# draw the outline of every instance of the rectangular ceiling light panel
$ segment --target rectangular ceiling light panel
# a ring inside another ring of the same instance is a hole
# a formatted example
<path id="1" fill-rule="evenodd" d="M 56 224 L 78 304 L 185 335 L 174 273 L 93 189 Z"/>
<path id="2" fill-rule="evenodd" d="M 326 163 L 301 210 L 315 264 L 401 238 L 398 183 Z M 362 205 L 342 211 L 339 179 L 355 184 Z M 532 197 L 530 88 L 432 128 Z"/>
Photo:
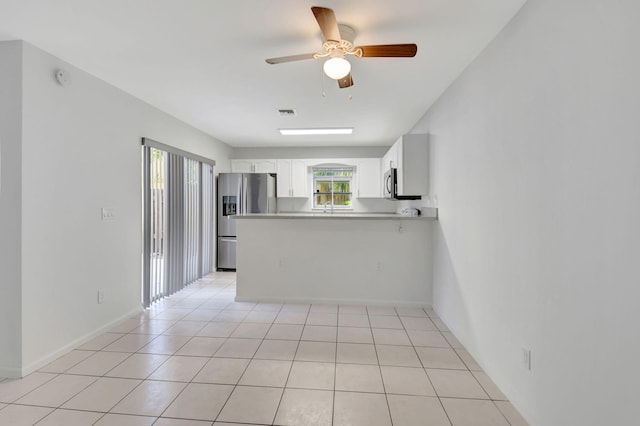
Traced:
<path id="1" fill-rule="evenodd" d="M 353 128 L 304 128 L 302 129 L 279 129 L 281 135 L 289 136 L 298 135 L 338 135 L 353 134 Z"/>

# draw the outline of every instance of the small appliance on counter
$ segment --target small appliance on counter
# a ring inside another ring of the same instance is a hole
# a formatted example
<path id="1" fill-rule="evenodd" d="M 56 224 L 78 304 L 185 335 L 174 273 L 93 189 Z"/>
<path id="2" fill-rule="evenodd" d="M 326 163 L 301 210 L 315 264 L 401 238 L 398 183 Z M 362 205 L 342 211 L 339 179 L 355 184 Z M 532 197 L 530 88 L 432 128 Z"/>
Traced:
<path id="1" fill-rule="evenodd" d="M 276 175 L 264 173 L 219 173 L 217 187 L 218 200 L 217 243 L 217 269 L 222 270 L 236 270 L 236 224 L 233 216 L 251 213 L 276 213 Z"/>
<path id="2" fill-rule="evenodd" d="M 415 217 L 420 216 L 421 213 L 419 209 L 411 207 L 410 207 L 403 209 L 400 213 L 400 215 L 404 216 L 408 216 Z"/>

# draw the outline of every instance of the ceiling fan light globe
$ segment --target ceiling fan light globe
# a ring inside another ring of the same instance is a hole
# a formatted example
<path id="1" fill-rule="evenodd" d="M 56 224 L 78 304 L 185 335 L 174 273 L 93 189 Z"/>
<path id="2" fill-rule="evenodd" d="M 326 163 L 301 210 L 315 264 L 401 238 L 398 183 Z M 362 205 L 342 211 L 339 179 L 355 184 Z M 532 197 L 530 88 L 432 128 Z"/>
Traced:
<path id="1" fill-rule="evenodd" d="M 345 77 L 350 73 L 351 67 L 350 62 L 343 58 L 339 57 L 334 57 L 329 59 L 324 63 L 323 68 L 324 71 L 327 76 L 335 80 L 341 79 Z"/>

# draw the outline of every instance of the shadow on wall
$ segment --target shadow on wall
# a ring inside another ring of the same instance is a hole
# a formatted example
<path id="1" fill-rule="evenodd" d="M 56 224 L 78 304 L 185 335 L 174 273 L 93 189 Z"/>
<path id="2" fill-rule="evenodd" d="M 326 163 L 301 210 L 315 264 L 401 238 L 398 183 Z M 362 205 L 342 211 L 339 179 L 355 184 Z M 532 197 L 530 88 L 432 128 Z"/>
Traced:
<path id="1" fill-rule="evenodd" d="M 464 299 L 454 262 L 442 228 L 442 221 L 434 221 L 433 242 L 434 257 L 433 268 L 433 308 L 451 331 L 466 348 L 475 347 L 475 336 L 473 332 L 474 328 L 470 321 L 468 305 Z M 459 330 L 470 330 L 469 335 L 461 335 Z"/>

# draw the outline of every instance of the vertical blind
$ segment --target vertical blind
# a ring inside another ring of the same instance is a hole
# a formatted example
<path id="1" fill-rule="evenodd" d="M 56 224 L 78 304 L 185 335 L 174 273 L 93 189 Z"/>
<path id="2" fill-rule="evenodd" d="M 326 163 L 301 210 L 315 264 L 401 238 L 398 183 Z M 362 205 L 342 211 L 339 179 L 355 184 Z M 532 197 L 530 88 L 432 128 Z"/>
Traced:
<path id="1" fill-rule="evenodd" d="M 200 264 L 201 238 L 200 237 L 201 219 L 200 198 L 200 163 L 194 160 L 188 159 L 184 159 L 184 167 L 184 235 L 185 259 L 184 282 L 191 282 L 201 277 Z"/>
<path id="2" fill-rule="evenodd" d="M 148 307 L 155 301 L 178 291 L 190 283 L 211 272 L 213 265 L 213 247 L 214 242 L 213 225 L 214 196 L 213 169 L 215 162 L 190 154 L 145 138 L 143 142 L 144 225 L 143 264 L 143 286 L 142 297 L 144 307 Z"/>
<path id="3" fill-rule="evenodd" d="M 202 254 L 201 275 L 205 275 L 213 270 L 215 266 L 213 261 L 215 237 L 214 232 L 214 219 L 215 215 L 214 200 L 214 196 L 205 196 L 205 194 L 214 194 L 214 176 L 213 165 L 206 163 L 201 163 L 201 174 L 202 178 L 201 183 L 202 220 L 201 222 Z"/>

